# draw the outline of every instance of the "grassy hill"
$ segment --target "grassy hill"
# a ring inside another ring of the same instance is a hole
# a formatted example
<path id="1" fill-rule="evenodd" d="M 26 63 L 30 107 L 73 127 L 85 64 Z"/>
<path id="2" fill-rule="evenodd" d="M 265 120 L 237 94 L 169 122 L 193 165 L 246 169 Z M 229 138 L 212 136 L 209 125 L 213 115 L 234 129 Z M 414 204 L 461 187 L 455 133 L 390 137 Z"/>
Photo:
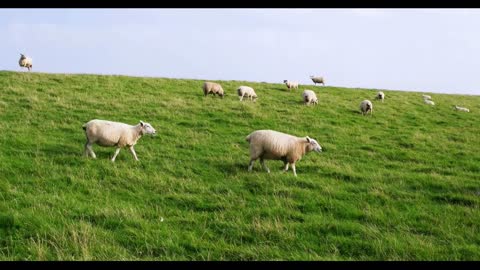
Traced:
<path id="1" fill-rule="evenodd" d="M 221 82 L 227 94 L 224 99 L 212 96 L 204 97 L 201 88 L 203 81 L 119 76 L 69 75 L 0 71 L 0 260 L 480 260 L 480 96 L 431 94 L 436 106 L 424 105 L 420 93 L 385 90 L 386 99 L 384 103 L 373 100 L 377 90 L 307 86 L 318 94 L 319 106 L 302 106 L 301 93 L 306 86 L 288 93 L 285 85 L 236 81 Z M 268 175 L 257 162 L 252 173 L 248 172 L 249 151 L 245 136 L 256 129 L 272 129 L 296 135 L 314 137 L 324 149 L 323 153 L 310 153 L 297 163 L 297 179 L 291 172 L 281 173 L 282 161 L 266 161 L 272 172 Z M 82 156 L 85 138 L 81 125 L 94 118 L 137 124 L 142 119 L 157 128 L 157 137 L 142 137 L 135 148 L 140 161 L 136 162 L 126 148 L 121 151 L 115 163 L 108 161 L 115 149 L 95 146 L 96 160 Z M 243 84 L 254 87 L 259 97 L 257 103 L 239 102 L 234 89 Z M 374 116 L 363 117 L 357 109 L 363 98 L 374 101 Z M 471 113 L 456 112 L 451 108 L 455 104 L 471 108 Z"/>

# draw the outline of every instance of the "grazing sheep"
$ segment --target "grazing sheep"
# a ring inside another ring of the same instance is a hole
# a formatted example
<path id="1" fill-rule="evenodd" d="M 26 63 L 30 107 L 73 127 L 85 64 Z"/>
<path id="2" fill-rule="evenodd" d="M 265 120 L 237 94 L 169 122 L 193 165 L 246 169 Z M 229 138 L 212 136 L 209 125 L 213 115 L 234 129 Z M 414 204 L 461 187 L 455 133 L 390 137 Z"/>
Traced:
<path id="1" fill-rule="evenodd" d="M 325 85 L 324 80 L 324 78 L 322 77 L 316 77 L 312 75 L 310 77 L 316 86 L 317 83 Z"/>
<path id="2" fill-rule="evenodd" d="M 258 130 L 253 132 L 246 137 L 246 141 L 249 142 L 250 148 L 250 161 L 248 171 L 251 171 L 253 167 L 254 161 L 260 158 L 260 162 L 265 170 L 270 173 L 269 168 L 265 165 L 265 160 L 282 160 L 285 166 L 284 171 L 287 172 L 290 163 L 294 174 L 297 177 L 295 163 L 301 159 L 305 154 L 311 151 L 321 152 L 322 148 L 317 141 L 308 137 L 298 137 L 272 130 Z"/>
<path id="3" fill-rule="evenodd" d="M 470 112 L 470 110 L 468 108 L 462 107 L 455 105 L 454 108 L 459 111 Z"/>
<path id="4" fill-rule="evenodd" d="M 370 111 L 371 116 L 373 113 L 373 106 L 372 102 L 368 100 L 365 100 L 360 103 L 360 108 L 362 115 L 366 115 Z"/>
<path id="5" fill-rule="evenodd" d="M 434 106 L 435 104 L 432 100 L 424 99 L 424 103 Z"/>
<path id="6" fill-rule="evenodd" d="M 284 80 L 284 82 L 289 90 L 293 89 L 291 88 L 298 89 L 298 85 L 299 86 L 298 82 L 288 81 L 289 80 Z"/>
<path id="7" fill-rule="evenodd" d="M 134 158 L 138 161 L 137 155 L 134 150 L 134 146 L 141 137 L 145 134 L 155 134 L 156 130 L 148 123 L 141 122 L 134 126 L 122 123 L 103 120 L 94 119 L 83 125 L 87 139 L 85 146 L 85 154 L 88 158 L 89 154 L 94 158 L 97 158 L 92 148 L 93 143 L 104 147 L 115 146 L 116 150 L 114 155 L 110 161 L 114 162 L 122 147 L 128 147 Z"/>
<path id="8" fill-rule="evenodd" d="M 432 99 L 431 96 L 427 95 L 423 95 L 425 94 L 422 95 L 423 99 L 427 99 L 431 100 Z"/>
<path id="9" fill-rule="evenodd" d="M 251 100 L 252 100 L 255 102 L 257 98 L 257 96 L 253 88 L 246 86 L 240 86 L 237 90 L 238 96 L 240 96 L 240 101 L 242 101 L 244 97 L 245 96 Z"/>
<path id="10" fill-rule="evenodd" d="M 27 58 L 24 54 L 20 54 L 21 56 L 19 60 L 19 65 L 21 68 L 24 67 L 28 69 L 29 72 L 33 66 L 32 63 L 33 63 L 32 58 L 28 57 Z"/>
<path id="11" fill-rule="evenodd" d="M 315 105 L 318 104 L 318 99 L 316 96 L 315 92 L 307 89 L 303 91 L 302 96 L 302 100 L 303 98 L 304 105 L 315 104 Z"/>
<path id="12" fill-rule="evenodd" d="M 385 98 L 385 94 L 381 91 L 379 91 L 376 96 L 376 99 L 379 99 L 383 102 Z"/>
<path id="13" fill-rule="evenodd" d="M 224 96 L 224 91 L 221 85 L 217 83 L 211 82 L 205 82 L 202 88 L 205 96 L 206 96 L 211 93 L 214 95 L 218 94 L 222 99 Z"/>

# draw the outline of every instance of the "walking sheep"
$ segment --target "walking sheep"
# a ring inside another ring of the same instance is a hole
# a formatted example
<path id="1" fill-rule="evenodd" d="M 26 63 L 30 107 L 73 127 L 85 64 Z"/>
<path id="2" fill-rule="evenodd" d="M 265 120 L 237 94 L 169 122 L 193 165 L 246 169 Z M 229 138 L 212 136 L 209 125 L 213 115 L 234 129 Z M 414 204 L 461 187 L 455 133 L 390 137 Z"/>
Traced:
<path id="1" fill-rule="evenodd" d="M 307 89 L 303 91 L 302 96 L 302 100 L 303 98 L 304 105 L 315 104 L 315 105 L 318 104 L 318 99 L 316 96 L 315 92 Z"/>
<path id="2" fill-rule="evenodd" d="M 272 130 L 258 130 L 253 132 L 246 137 L 246 141 L 250 143 L 250 161 L 248 171 L 252 171 L 255 160 L 260 159 L 260 162 L 265 170 L 270 173 L 269 168 L 265 165 L 265 160 L 283 160 L 285 167 L 283 172 L 287 172 L 290 163 L 295 177 L 296 175 L 297 177 L 295 163 L 301 159 L 305 154 L 311 151 L 320 152 L 323 150 L 317 141 L 307 136 L 305 137 L 298 137 Z"/>
<path id="3" fill-rule="evenodd" d="M 372 116 L 373 112 L 373 106 L 372 102 L 368 100 L 365 100 L 360 103 L 360 108 L 362 115 L 364 115 L 368 114 L 369 111 Z"/>
<path id="4" fill-rule="evenodd" d="M 299 86 L 298 82 L 288 81 L 289 80 L 284 80 L 284 82 L 289 90 L 293 89 L 291 88 L 298 89 L 298 84 Z"/>
<path id="5" fill-rule="evenodd" d="M 221 85 L 217 83 L 211 82 L 205 82 L 202 88 L 205 96 L 206 96 L 211 93 L 211 94 L 215 95 L 217 94 L 223 98 L 224 96 L 224 91 Z"/>
<path id="6" fill-rule="evenodd" d="M 27 58 L 24 54 L 20 54 L 21 56 L 19 60 L 19 65 L 21 68 L 23 67 L 28 69 L 29 72 L 33 66 L 32 63 L 33 63 L 32 58 L 28 57 Z"/>
<path id="7" fill-rule="evenodd" d="M 316 86 L 317 83 L 325 85 L 324 80 L 324 78 L 322 77 L 316 77 L 312 75 L 310 77 Z"/>
<path id="8" fill-rule="evenodd" d="M 385 96 L 385 94 L 381 91 L 377 93 L 376 99 L 380 99 L 383 103 L 384 102 Z"/>
<path id="9" fill-rule="evenodd" d="M 468 108 L 462 107 L 456 105 L 454 106 L 455 110 L 467 112 L 471 112 L 470 111 Z"/>
<path id="10" fill-rule="evenodd" d="M 156 130 L 148 123 L 141 122 L 134 126 L 122 123 L 103 120 L 94 119 L 83 125 L 87 139 L 85 146 L 84 153 L 88 158 L 89 154 L 94 158 L 97 158 L 92 148 L 93 143 L 106 147 L 116 146 L 116 151 L 110 161 L 114 162 L 122 147 L 128 147 L 134 158 L 138 161 L 138 159 L 134 149 L 134 146 L 141 137 L 146 134 L 155 134 Z"/>
<path id="11" fill-rule="evenodd" d="M 257 96 L 253 88 L 246 86 L 240 86 L 237 90 L 238 96 L 240 96 L 240 101 L 242 101 L 245 96 L 251 100 L 252 100 L 255 102 L 257 98 Z"/>

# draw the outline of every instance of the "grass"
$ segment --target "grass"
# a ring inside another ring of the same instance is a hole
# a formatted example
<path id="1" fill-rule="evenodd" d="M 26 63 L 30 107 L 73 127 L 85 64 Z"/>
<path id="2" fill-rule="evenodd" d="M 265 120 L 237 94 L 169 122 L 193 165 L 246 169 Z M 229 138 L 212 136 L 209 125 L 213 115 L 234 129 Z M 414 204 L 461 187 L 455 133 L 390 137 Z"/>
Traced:
<path id="1" fill-rule="evenodd" d="M 480 260 L 480 254 L 480 96 L 431 94 L 436 106 L 424 105 L 419 92 L 384 91 L 387 97 L 384 103 L 373 100 L 377 90 L 311 86 L 319 98 L 319 106 L 302 106 L 301 90 L 287 91 L 285 85 L 236 81 L 221 82 L 226 92 L 226 98 L 203 97 L 200 80 L 187 80 L 117 76 L 71 75 L 0 71 L 0 260 Z M 273 129 L 300 136 L 311 136 L 322 145 L 324 152 L 307 154 L 297 165 L 298 178 L 281 172 L 282 161 L 266 161 L 272 172 L 268 175 L 257 162 L 252 173 L 247 172 L 249 153 L 245 136 L 256 129 Z M 82 157 L 85 140 L 82 124 L 94 118 L 137 124 L 142 119 L 157 128 L 158 137 L 142 137 L 135 148 L 140 161 L 136 163 L 127 148 L 121 151 L 115 163 L 108 161 L 115 149 L 94 146 L 97 160 Z M 239 102 L 234 90 L 243 83 L 254 87 L 259 97 L 257 102 Z M 374 116 L 363 117 L 358 110 L 360 101 L 368 98 L 374 102 Z M 455 104 L 470 108 L 470 113 L 457 112 L 451 108 Z"/>

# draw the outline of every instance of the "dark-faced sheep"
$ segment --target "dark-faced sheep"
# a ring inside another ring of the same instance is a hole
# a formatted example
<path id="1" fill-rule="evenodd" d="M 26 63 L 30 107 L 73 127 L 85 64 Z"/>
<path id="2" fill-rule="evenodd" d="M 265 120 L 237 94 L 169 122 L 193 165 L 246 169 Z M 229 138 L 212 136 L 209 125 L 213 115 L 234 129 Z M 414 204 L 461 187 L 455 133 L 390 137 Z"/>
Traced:
<path id="1" fill-rule="evenodd" d="M 294 89 L 298 89 L 299 84 L 298 83 L 298 82 L 291 81 L 285 80 L 284 81 L 284 82 L 289 90 Z"/>
<path id="2" fill-rule="evenodd" d="M 369 111 L 372 116 L 373 112 L 373 106 L 372 102 L 368 100 L 365 100 L 360 103 L 360 110 L 363 116 L 364 115 L 368 114 Z"/>
<path id="3" fill-rule="evenodd" d="M 19 60 L 19 66 L 25 68 L 29 69 L 27 70 L 29 71 L 31 70 L 33 66 L 32 63 L 33 63 L 32 58 L 28 57 L 23 54 L 20 54 L 21 56 Z"/>

